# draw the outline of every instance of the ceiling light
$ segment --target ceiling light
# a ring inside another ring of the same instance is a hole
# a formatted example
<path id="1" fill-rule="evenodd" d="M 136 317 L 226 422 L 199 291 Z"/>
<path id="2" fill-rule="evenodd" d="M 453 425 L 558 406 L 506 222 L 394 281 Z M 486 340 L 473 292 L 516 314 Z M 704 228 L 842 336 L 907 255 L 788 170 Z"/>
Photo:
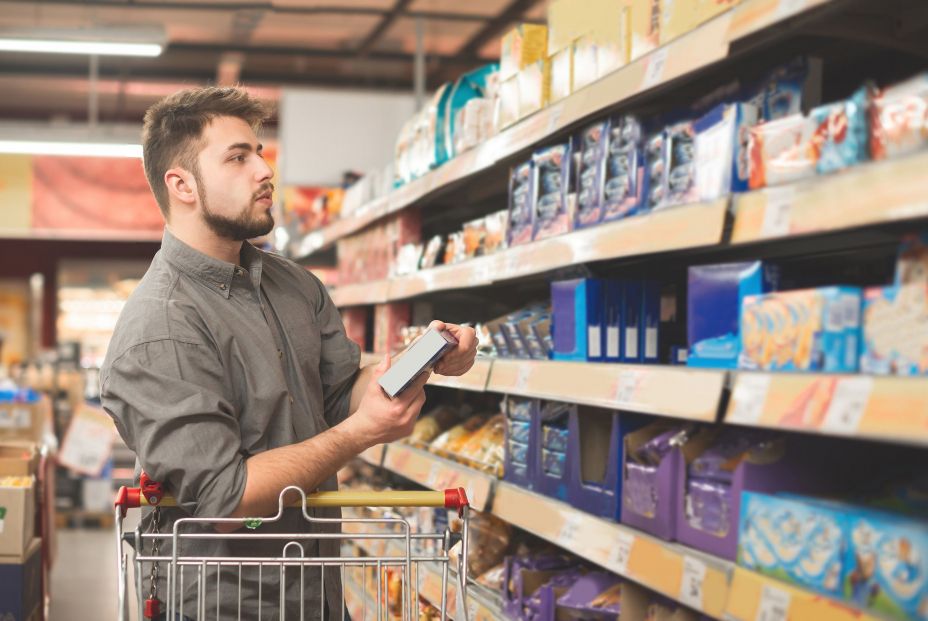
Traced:
<path id="1" fill-rule="evenodd" d="M 47 141 L 9 140 L 0 140 L 0 153 L 13 154 L 107 157 L 142 158 L 142 148 L 140 144 L 122 143 L 107 143 Z"/>
<path id="2" fill-rule="evenodd" d="M 162 45 L 151 43 L 129 43 L 106 41 L 72 41 L 48 39 L 32 39 L 0 38 L 0 51 L 78 54 L 93 55 L 135 56 L 152 57 L 159 56 L 163 50 Z"/>

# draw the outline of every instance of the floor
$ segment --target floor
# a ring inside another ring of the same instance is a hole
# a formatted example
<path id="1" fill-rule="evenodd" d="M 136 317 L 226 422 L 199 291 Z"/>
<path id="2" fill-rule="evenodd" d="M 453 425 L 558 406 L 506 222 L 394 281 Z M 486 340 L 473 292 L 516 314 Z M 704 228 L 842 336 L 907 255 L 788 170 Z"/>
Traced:
<path id="1" fill-rule="evenodd" d="M 93 620 L 98 621 L 117 621 L 117 575 L 115 551 L 115 534 L 110 530 L 92 529 L 58 530 L 58 557 L 52 571 L 50 589 L 51 595 L 49 621 Z M 137 617 L 136 610 L 130 610 L 130 619 L 135 621 Z"/>

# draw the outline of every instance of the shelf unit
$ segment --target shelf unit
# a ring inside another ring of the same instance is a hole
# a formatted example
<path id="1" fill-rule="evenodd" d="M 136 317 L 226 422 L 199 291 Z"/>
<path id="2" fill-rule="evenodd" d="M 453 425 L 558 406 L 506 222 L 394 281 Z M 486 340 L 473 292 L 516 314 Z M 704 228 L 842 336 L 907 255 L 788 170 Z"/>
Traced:
<path id="1" fill-rule="evenodd" d="M 695 73 L 728 57 L 732 43 L 826 4 L 836 4 L 842 0 L 744 0 L 739 5 L 656 50 L 603 77 L 562 100 L 532 115 L 475 148 L 464 152 L 440 167 L 382 197 L 361 206 L 356 213 L 311 234 L 302 244 L 303 260 L 311 255 L 389 215 L 398 212 L 496 165 L 590 117 L 684 76 Z"/>

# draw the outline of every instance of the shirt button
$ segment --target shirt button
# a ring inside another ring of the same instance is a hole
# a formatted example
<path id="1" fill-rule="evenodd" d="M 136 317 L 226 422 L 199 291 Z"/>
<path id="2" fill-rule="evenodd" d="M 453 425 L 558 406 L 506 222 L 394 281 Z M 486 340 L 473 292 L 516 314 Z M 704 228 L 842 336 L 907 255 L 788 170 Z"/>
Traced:
<path id="1" fill-rule="evenodd" d="M 294 403 L 294 399 L 293 398 L 291 394 L 290 396 L 288 392 L 288 396 L 290 404 L 292 404 Z"/>
<path id="2" fill-rule="evenodd" d="M 219 286 L 219 287 L 221 290 L 225 290 L 226 289 L 226 285 L 223 283 L 222 282 Z"/>
<path id="3" fill-rule="evenodd" d="M 243 276 L 245 275 L 245 271 L 243 269 L 239 269 L 238 268 L 237 273 L 239 276 Z"/>

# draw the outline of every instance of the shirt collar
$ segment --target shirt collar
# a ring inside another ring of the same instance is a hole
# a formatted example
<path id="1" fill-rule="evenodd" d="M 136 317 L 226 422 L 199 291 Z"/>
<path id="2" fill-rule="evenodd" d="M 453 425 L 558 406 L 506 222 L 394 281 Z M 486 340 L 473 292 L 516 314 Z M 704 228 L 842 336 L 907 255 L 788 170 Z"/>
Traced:
<path id="1" fill-rule="evenodd" d="M 229 297 L 238 266 L 209 256 L 191 247 L 172 234 L 169 230 L 165 229 L 162 241 L 161 250 L 166 260 L 186 274 L 198 279 L 225 298 Z M 259 286 L 262 268 L 261 253 L 249 243 L 244 242 L 240 258 L 243 267 L 250 273 L 252 282 L 255 286 Z"/>

